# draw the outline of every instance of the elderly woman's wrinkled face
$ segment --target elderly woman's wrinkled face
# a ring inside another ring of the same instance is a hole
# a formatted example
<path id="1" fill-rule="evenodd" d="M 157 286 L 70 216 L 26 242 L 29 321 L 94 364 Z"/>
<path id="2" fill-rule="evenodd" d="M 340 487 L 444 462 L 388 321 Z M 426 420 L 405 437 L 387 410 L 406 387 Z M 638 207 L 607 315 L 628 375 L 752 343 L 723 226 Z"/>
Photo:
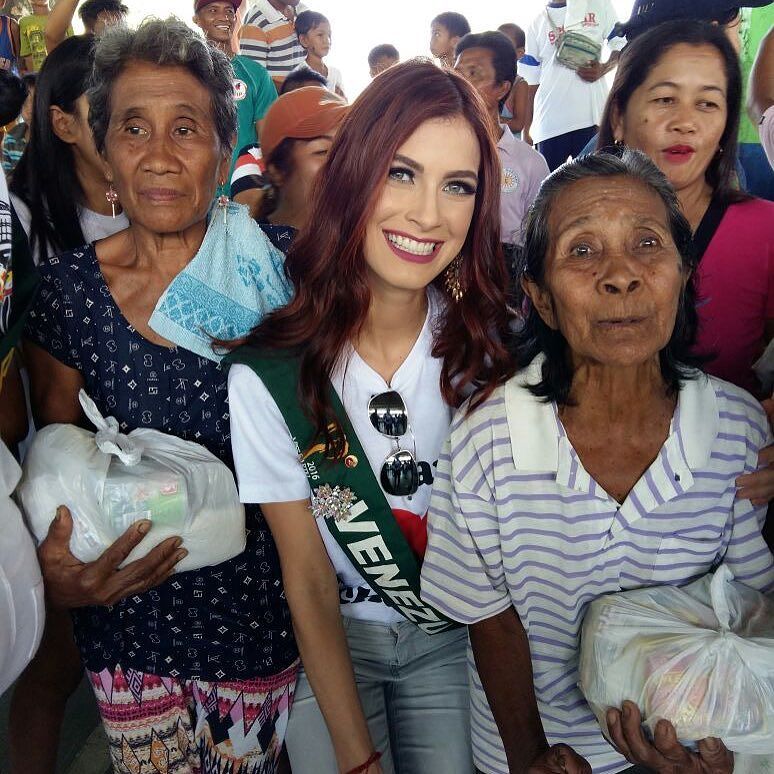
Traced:
<path id="1" fill-rule="evenodd" d="M 658 355 L 671 338 L 681 294 L 687 278 L 683 270 L 681 258 L 671 235 L 666 207 L 656 192 L 637 180 L 622 176 L 584 179 L 569 185 L 554 200 L 548 224 L 550 237 L 543 287 L 527 281 L 525 287 L 542 318 L 551 328 L 559 330 L 566 339 L 576 368 L 584 362 L 612 366 L 631 366 L 645 363 Z"/>
<path id="2" fill-rule="evenodd" d="M 214 195 L 218 179 L 226 174 L 230 158 L 221 145 L 214 122 L 211 96 L 207 88 L 185 68 L 174 66 L 163 67 L 143 62 L 134 62 L 129 64 L 116 80 L 111 93 L 111 114 L 106 136 L 104 154 L 112 181 L 122 205 L 132 224 L 160 234 L 182 232 L 205 219 Z"/>
<path id="3" fill-rule="evenodd" d="M 720 143 L 727 121 L 727 83 L 723 58 L 715 46 L 679 44 L 668 49 L 654 65 L 644 82 L 632 93 L 624 114 L 613 116 L 614 138 L 646 153 L 666 176 L 677 191 L 704 180 L 705 172 L 720 149 Z"/>

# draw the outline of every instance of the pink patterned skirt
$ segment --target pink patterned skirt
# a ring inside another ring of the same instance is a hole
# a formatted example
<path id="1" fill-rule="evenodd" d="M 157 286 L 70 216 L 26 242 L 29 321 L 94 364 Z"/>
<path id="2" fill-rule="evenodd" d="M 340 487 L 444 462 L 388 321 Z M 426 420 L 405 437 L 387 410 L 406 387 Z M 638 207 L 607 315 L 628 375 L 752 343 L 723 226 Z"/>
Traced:
<path id="1" fill-rule="evenodd" d="M 114 771 L 123 774 L 274 774 L 283 740 L 294 692 L 298 667 L 297 663 L 277 675 L 255 680 L 213 682 L 162 677 L 116 666 L 113 671 L 88 672 L 108 739 Z"/>

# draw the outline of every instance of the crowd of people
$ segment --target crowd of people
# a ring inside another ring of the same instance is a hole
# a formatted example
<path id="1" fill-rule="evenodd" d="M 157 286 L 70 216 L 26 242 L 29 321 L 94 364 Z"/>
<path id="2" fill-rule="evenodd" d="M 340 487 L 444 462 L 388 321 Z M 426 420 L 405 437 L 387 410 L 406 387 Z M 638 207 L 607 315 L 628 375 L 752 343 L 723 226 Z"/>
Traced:
<path id="1" fill-rule="evenodd" d="M 686 584 L 726 565 L 737 580 L 766 594 L 774 591 L 773 523 L 766 515 L 774 495 L 774 244 L 772 3 L 637 1 L 628 21 L 616 19 L 610 0 L 551 0 L 534 19 L 473 31 L 463 14 L 449 10 L 428 21 L 429 58 L 401 61 L 399 40 L 378 45 L 367 56 L 371 83 L 350 105 L 344 75 L 329 62 L 332 21 L 295 0 L 194 0 L 192 26 L 174 18 L 146 20 L 133 30 L 120 0 L 59 0 L 54 9 L 34 0 L 33 14 L 0 29 L 0 122 L 7 124 L 0 184 L 0 429 L 5 533 L 0 542 L 0 631 L 0 691 L 14 684 L 9 725 L 11 774 L 53 772 L 66 704 L 85 674 L 97 702 L 115 772 L 293 774 L 731 773 L 734 755 L 716 738 L 686 748 L 666 720 L 646 739 L 637 705 L 609 708 L 605 735 L 578 687 L 580 631 L 589 602 L 602 595 L 646 586 Z M 174 536 L 129 562 L 155 524 L 142 517 L 92 562 L 74 555 L 80 503 L 62 501 L 37 548 L 12 498 L 34 432 L 54 423 L 89 428 L 81 391 L 123 432 L 148 427 L 203 446 L 233 473 L 245 516 L 245 550 L 225 562 L 178 572 L 189 549 Z M 77 9 L 87 33 L 71 34 Z"/>

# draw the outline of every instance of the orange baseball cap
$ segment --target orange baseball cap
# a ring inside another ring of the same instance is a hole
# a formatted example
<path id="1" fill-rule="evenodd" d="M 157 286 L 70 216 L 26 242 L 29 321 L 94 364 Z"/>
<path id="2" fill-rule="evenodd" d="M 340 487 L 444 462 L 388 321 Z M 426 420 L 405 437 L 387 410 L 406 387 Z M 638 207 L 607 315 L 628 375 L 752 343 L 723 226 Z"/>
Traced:
<path id="1" fill-rule="evenodd" d="M 311 139 L 328 133 L 339 126 L 349 110 L 349 105 L 342 97 L 321 87 L 310 86 L 294 90 L 280 96 L 270 107 L 263 121 L 260 136 L 260 145 L 263 158 L 268 161 L 276 148 L 284 139 Z"/>

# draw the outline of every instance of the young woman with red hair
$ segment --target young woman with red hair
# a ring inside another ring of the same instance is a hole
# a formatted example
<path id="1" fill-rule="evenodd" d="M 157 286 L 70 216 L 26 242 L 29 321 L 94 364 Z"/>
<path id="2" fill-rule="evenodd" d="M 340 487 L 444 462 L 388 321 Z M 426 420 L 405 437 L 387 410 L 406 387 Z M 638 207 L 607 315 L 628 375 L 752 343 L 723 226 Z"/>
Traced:
<path id="1" fill-rule="evenodd" d="M 469 692 L 465 669 L 467 634 L 420 599 L 418 577 L 426 542 L 425 519 L 436 461 L 448 434 L 453 410 L 475 389 L 474 406 L 510 375 L 513 366 L 503 343 L 507 328 L 505 263 L 498 240 L 500 167 L 484 104 L 460 75 L 416 60 L 393 67 L 375 80 L 354 104 L 335 139 L 315 189 L 308 226 L 298 235 L 286 262 L 295 290 L 294 300 L 268 317 L 231 356 L 229 391 L 233 448 L 242 501 L 260 504 L 280 552 L 284 582 L 304 667 L 288 727 L 287 744 L 294 773 L 374 772 L 470 774 Z"/>

